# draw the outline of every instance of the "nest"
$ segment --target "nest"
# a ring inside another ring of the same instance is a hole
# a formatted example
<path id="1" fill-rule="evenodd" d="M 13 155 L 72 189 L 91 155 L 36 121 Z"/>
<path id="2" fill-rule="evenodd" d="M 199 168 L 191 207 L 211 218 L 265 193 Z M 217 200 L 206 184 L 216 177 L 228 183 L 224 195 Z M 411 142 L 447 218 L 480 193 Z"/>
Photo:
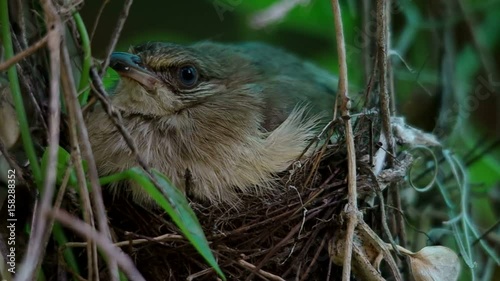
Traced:
<path id="1" fill-rule="evenodd" d="M 54 145 L 60 131 L 49 133 L 48 128 L 62 127 L 59 145 L 72 153 L 71 161 L 52 163 L 72 166 L 93 161 L 91 155 L 81 157 L 80 152 L 88 152 L 82 127 L 81 117 L 88 106 L 82 109 L 76 99 L 77 95 L 87 103 L 86 93 L 93 89 L 97 96 L 104 93 L 101 77 L 108 64 L 108 59 L 101 63 L 102 72 L 91 57 L 89 43 L 75 8 L 83 2 L 45 1 L 40 5 L 32 1 L 8 1 L 10 20 L 12 42 L 18 61 L 10 53 L 8 61 L 2 61 L 3 68 L 16 64 L 21 88 L 17 101 L 22 95 L 29 122 L 15 119 L 13 102 L 3 99 L 9 90 L 5 78 L 0 74 L 0 111 L 8 112 L 2 116 L 0 131 L 9 137 L 8 145 L 0 141 L 1 168 L 7 165 L 16 170 L 16 198 L 20 208 L 15 209 L 17 227 L 16 232 L 7 230 L 8 205 L 4 203 L 1 210 L 0 233 L 3 237 L 0 251 L 5 258 L 9 249 L 5 238 L 15 233 L 17 262 L 33 257 L 37 261 L 24 264 L 33 278 L 40 261 L 46 280 L 89 279 L 111 280 L 106 262 L 94 252 L 86 253 L 89 241 L 97 242 L 88 233 L 99 234 L 97 224 L 105 225 L 107 215 L 113 240 L 133 261 L 146 280 L 215 280 L 217 276 L 167 215 L 158 210 L 145 209 L 124 197 L 114 198 L 104 189 L 106 212 L 93 210 L 100 217 L 80 220 L 85 212 L 90 212 L 91 204 L 80 206 L 80 199 L 86 195 L 86 179 L 80 179 L 77 186 L 83 188 L 82 197 L 67 192 L 62 208 L 55 203 L 42 209 L 40 202 L 58 202 L 47 192 L 39 192 L 36 187 L 36 175 L 31 174 L 28 163 L 35 166 L 48 145 Z M 192 201 L 190 206 L 195 212 L 218 263 L 229 280 L 340 280 L 342 258 L 339 254 L 345 241 L 354 241 L 351 263 L 354 275 L 361 280 L 381 280 L 378 263 L 381 255 L 389 266 L 381 271 L 390 270 L 395 280 L 403 280 L 385 242 L 404 242 L 404 223 L 396 187 L 390 197 L 398 211 L 386 216 L 382 192 L 385 187 L 401 181 L 412 159 L 404 151 L 391 170 L 372 172 L 376 150 L 383 151 L 377 142 L 381 125 L 378 114 L 366 113 L 353 118 L 355 151 L 356 169 L 359 211 L 364 215 L 353 236 L 345 240 L 350 213 L 345 211 L 347 202 L 347 150 L 344 123 L 340 119 L 325 130 L 324 137 L 314 145 L 315 153 L 307 159 L 301 159 L 281 174 L 274 194 L 263 196 L 240 195 L 242 203 L 237 208 Z M 388 93 L 386 77 L 393 77 L 387 63 L 388 32 L 377 32 L 377 45 L 374 36 L 367 36 L 366 58 L 377 57 L 373 63 L 364 63 L 367 85 L 364 105 L 376 105 L 374 92 Z M 441 146 L 434 137 L 406 127 L 404 122 L 396 123 L 386 110 L 382 120 L 387 133 L 391 125 L 397 141 L 402 144 L 436 147 Z M 437 128 L 446 134 L 455 122 L 456 105 L 452 100 L 440 116 Z M 459 165 L 450 160 L 450 168 L 437 171 L 439 162 L 434 156 L 435 175 L 426 172 L 433 168 L 426 167 L 417 178 L 434 177 L 453 178 Z M 106 59 L 115 47 L 132 2 L 126 1 L 107 49 Z M 68 243 L 54 240 L 61 237 L 50 236 L 52 220 L 65 225 Z M 30 154 L 20 141 L 19 122 L 24 124 L 34 140 Z M 467 190 L 458 179 L 451 195 L 460 198 L 460 206 L 469 206 Z M 429 263 L 420 253 L 418 263 L 437 268 L 454 265 L 448 255 L 433 255 L 448 264 Z M 382 30 L 390 21 L 384 5 L 377 5 L 377 26 Z M 467 208 L 459 212 L 449 207 L 450 218 L 438 213 L 439 222 L 451 218 L 464 220 L 470 217 Z M 367 251 L 368 262 L 372 275 L 360 275 L 360 248 Z M 62 252 L 71 246 L 79 265 L 71 267 Z M 379 241 L 379 252 L 368 252 L 375 244 L 364 236 L 368 228 Z M 480 233 L 469 223 L 463 230 L 453 230 L 455 236 Z M 24 226 L 39 227 L 44 230 L 26 235 Z M 466 264 L 486 263 L 467 254 Z M 100 193 L 95 191 L 97 199 L 91 201 L 97 209 L 101 207 Z M 56 108 L 62 109 L 61 127 L 57 121 Z M 65 107 L 55 106 L 61 92 Z M 460 265 L 455 254 L 455 272 L 458 279 Z M 342 32 L 337 32 L 337 43 L 344 45 Z M 67 215 L 67 210 L 74 216 L 63 222 L 61 214 Z M 366 31 L 375 20 L 365 18 Z M 341 107 L 345 113 L 349 104 L 346 98 Z M 471 151 L 470 163 L 480 158 Z M 74 77 L 81 79 L 77 89 L 72 81 Z M 35 255 L 25 255 L 28 244 Z M 79 221 L 79 227 L 69 224 L 69 220 Z M 81 228 L 90 224 L 90 230 L 85 234 Z M 456 239 L 461 248 L 471 247 Z M 394 158 L 389 151 L 382 160 Z M 340 19 L 340 9 L 336 8 L 336 19 Z M 90 274 L 84 271 L 89 268 L 97 270 Z M 61 185 L 50 183 L 47 187 L 54 188 Z M 390 235 L 397 232 L 399 241 Z M 68 137 L 67 131 L 73 131 L 74 136 Z M 496 147 L 494 143 L 483 154 Z M 112 245 L 106 236 L 106 247 Z M 72 268 L 80 269 L 80 273 L 73 272 Z M 95 181 L 98 175 L 88 176 Z M 448 35 L 450 29 L 442 29 Z M 389 231 L 387 221 L 393 227 Z"/>
<path id="2" fill-rule="evenodd" d="M 342 268 L 333 264 L 330 247 L 345 227 L 343 209 L 347 201 L 347 151 L 344 122 L 338 119 L 323 130 L 322 137 L 312 143 L 314 152 L 311 156 L 297 160 L 289 169 L 280 174 L 274 195 L 254 196 L 241 194 L 241 203 L 237 208 L 233 206 L 211 205 L 201 202 L 191 201 L 191 207 L 195 212 L 219 265 L 229 280 L 282 280 L 286 279 L 305 280 L 336 280 Z M 148 280 L 213 280 L 216 275 L 166 214 L 158 210 L 147 210 L 124 197 L 114 198 L 103 189 L 111 233 L 123 251 L 130 256 L 143 276 Z M 377 114 L 367 113 L 354 118 L 354 142 L 356 147 L 358 200 L 374 198 L 379 186 L 378 179 L 372 174 L 371 170 L 379 133 L 375 128 L 380 128 Z M 61 255 L 66 246 L 60 247 L 50 240 L 44 255 L 40 254 L 47 280 L 55 280 L 59 278 L 58 272 L 71 272 L 78 278 L 94 278 L 73 272 Z M 88 239 L 82 240 L 73 229 L 67 228 L 65 232 L 72 247 L 81 247 L 76 251 L 80 270 L 89 267 L 85 247 Z M 369 204 L 359 206 L 367 223 L 380 234 L 380 216 L 378 209 Z M 82 208 L 79 197 L 70 192 L 62 207 L 76 217 L 82 218 Z M 71 147 L 67 132 L 70 125 L 64 122 L 71 118 L 63 115 L 60 145 L 70 151 Z M 24 201 L 33 203 L 38 195 L 33 183 L 28 180 L 33 186 L 18 186 L 17 191 L 26 190 L 29 196 L 23 196 Z M 99 274 L 102 280 L 110 280 L 105 260 L 99 259 Z M 18 252 L 23 257 L 28 242 L 28 235 L 19 235 Z M 24 210 L 29 213 L 19 217 L 18 221 L 29 222 L 35 206 L 31 205 Z M 44 93 L 39 93 L 40 107 L 45 111 L 47 102 Z M 39 146 L 46 146 L 46 138 L 37 138 Z M 92 68 L 93 77 L 98 75 Z M 394 182 L 402 178 L 393 177 Z M 38 112 L 41 117 L 45 112 Z"/>
<path id="3" fill-rule="evenodd" d="M 219 265 L 229 280 L 280 280 L 284 279 L 309 280 L 325 280 L 327 276 L 333 276 L 328 280 L 334 280 L 341 268 L 335 266 L 331 263 L 327 245 L 329 240 L 344 227 L 342 209 L 347 201 L 347 171 L 346 148 L 341 121 L 332 126 L 330 131 L 335 141 L 316 146 L 316 151 L 311 157 L 297 162 L 280 176 L 279 193 L 267 196 L 253 196 L 241 194 L 242 203 L 237 207 L 212 205 L 198 202 L 191 202 L 191 206 L 197 216 Z M 147 280 L 214 280 L 216 274 L 204 261 L 198 253 L 182 235 L 168 215 L 146 209 L 125 198 L 111 198 L 107 195 L 108 216 L 116 241 L 121 241 L 122 249 L 132 257 L 138 268 Z M 368 160 L 374 144 L 369 131 L 371 119 L 363 117 L 358 119 L 355 128 L 358 159 L 366 159 L 365 163 L 358 163 L 368 167 Z M 370 176 L 358 173 L 358 189 L 363 197 L 374 195 L 373 183 Z M 107 271 L 103 270 L 101 274 L 106 277 Z"/>
<path id="4" fill-rule="evenodd" d="M 241 202 L 239 206 L 210 205 L 202 202 L 191 201 L 191 206 L 197 217 L 220 267 L 229 280 L 339 280 L 341 270 L 337 257 L 332 257 L 332 244 L 343 239 L 341 234 L 347 226 L 344 210 L 347 201 L 347 149 L 344 123 L 340 118 L 324 129 L 321 137 L 311 147 L 315 152 L 307 158 L 300 159 L 279 176 L 275 193 L 262 196 L 241 195 Z M 167 215 L 158 210 L 145 209 L 125 197 L 114 198 L 104 189 L 104 199 L 112 237 L 122 250 L 131 257 L 137 268 L 146 280 L 213 280 L 217 278 L 215 271 L 208 265 Z M 380 122 L 377 114 L 368 113 L 353 117 L 354 141 L 356 149 L 358 202 L 371 202 L 376 204 L 360 204 L 359 208 L 363 213 L 365 222 L 377 233 L 382 233 L 379 221 L 386 220 L 380 214 L 374 195 L 381 190 L 379 180 L 371 171 L 379 134 Z M 36 257 L 43 260 L 43 269 L 47 280 L 60 280 L 64 272 L 71 272 L 76 279 L 86 278 L 94 281 L 95 276 L 88 276 L 84 270 L 94 267 L 97 256 L 87 253 L 87 242 L 96 239 L 80 238 L 77 227 L 68 228 L 64 229 L 69 242 L 62 246 L 51 239 L 43 256 L 41 249 Z M 25 100 L 32 101 L 37 106 L 28 107 L 34 116 L 29 116 L 30 121 L 40 134 L 37 138 L 38 156 L 42 154 L 41 147 L 47 147 L 46 124 L 50 111 L 48 89 L 50 68 L 47 64 L 48 53 L 40 51 L 35 56 L 29 57 L 19 63 Z M 71 142 L 69 128 L 84 125 L 74 122 L 81 113 L 79 107 L 72 108 L 73 99 L 78 94 L 69 83 L 62 83 L 67 112 L 63 113 L 60 145 L 70 151 L 79 145 Z M 68 191 L 62 209 L 81 219 L 82 213 L 90 212 L 90 203 L 81 207 L 80 197 Z M 47 26 L 52 26 L 51 17 L 64 18 L 70 30 L 77 34 L 77 24 L 57 5 L 58 10 L 46 6 Z M 80 274 L 73 272 L 62 253 L 71 243 L 76 257 Z M 87 86 L 100 95 L 103 87 L 96 68 L 91 66 L 90 71 L 92 83 Z M 29 196 L 22 196 L 25 202 L 34 202 L 38 195 L 33 180 L 28 177 L 25 188 Z M 56 81 L 70 81 L 70 61 L 64 59 L 60 79 L 52 77 Z M 105 261 L 99 256 L 98 271 L 101 280 L 111 280 Z M 20 235 L 17 244 L 19 256 L 24 254 L 28 242 L 28 235 Z M 25 211 L 23 223 L 31 221 L 32 212 L 40 211 L 31 204 Z M 14 33 L 15 38 L 26 38 L 25 34 Z M 16 46 L 18 53 L 28 46 Z M 399 181 L 402 177 L 391 177 L 393 182 Z M 94 214 L 105 216 L 101 211 L 94 210 Z M 51 206 L 54 214 L 60 207 Z M 49 45 L 50 57 L 55 56 Z M 84 41 L 75 39 L 77 46 Z M 75 161 L 82 164 L 84 157 Z M 118 32 L 110 46 L 115 44 Z M 12 13 L 22 17 L 24 13 Z M 83 187 L 85 183 L 83 179 L 79 184 Z M 92 224 L 92 231 L 96 232 L 96 227 Z M 42 219 L 49 219 L 44 213 Z M 34 33 L 33 38 L 41 37 Z M 15 20 L 25 22 L 21 18 Z"/>
<path id="5" fill-rule="evenodd" d="M 298 160 L 286 171 L 279 175 L 275 193 L 262 196 L 240 195 L 242 203 L 237 206 L 211 205 L 201 202 L 191 201 L 191 207 L 195 212 L 219 265 L 229 280 L 337 280 L 342 269 L 331 261 L 338 263 L 338 257 L 332 258 L 332 245 L 341 240 L 342 234 L 346 227 L 343 210 L 347 200 L 347 149 L 344 123 L 340 118 L 324 129 L 321 138 L 312 143 L 313 155 Z M 167 214 L 161 214 L 160 210 L 145 209 L 124 197 L 113 198 L 104 188 L 104 195 L 112 238 L 132 259 L 143 276 L 148 280 L 215 280 L 216 274 L 182 234 Z M 381 190 L 379 178 L 371 172 L 379 133 L 380 122 L 376 113 L 366 113 L 353 118 L 354 140 L 356 151 L 358 201 L 374 203 L 375 194 Z M 73 272 L 62 257 L 63 247 L 56 246 L 56 242 L 50 241 L 44 256 L 40 254 L 47 280 L 59 279 L 58 272 L 71 272 L 78 278 L 94 278 Z M 81 247 L 76 251 L 80 270 L 91 266 L 88 262 L 85 248 L 88 239 L 81 239 L 73 229 L 67 228 L 65 232 L 72 247 Z M 377 233 L 382 233 L 380 223 L 382 217 L 376 204 L 359 204 L 365 220 Z M 69 193 L 62 207 L 76 217 L 82 218 L 82 208 L 79 197 Z M 66 122 L 68 118 L 64 118 L 60 144 L 71 152 Z M 99 274 L 102 280 L 111 280 L 104 259 L 99 259 Z M 21 257 L 26 249 L 27 238 L 19 234 L 18 249 Z M 37 196 L 34 186 L 27 188 L 29 195 L 23 198 L 32 203 Z M 389 181 L 400 181 L 402 176 L 393 177 Z M 32 214 L 25 214 L 24 221 L 29 221 Z M 35 209 L 31 206 L 25 209 L 30 211 Z M 98 76 L 92 68 L 92 76 Z M 384 185 L 388 184 L 386 177 Z"/>

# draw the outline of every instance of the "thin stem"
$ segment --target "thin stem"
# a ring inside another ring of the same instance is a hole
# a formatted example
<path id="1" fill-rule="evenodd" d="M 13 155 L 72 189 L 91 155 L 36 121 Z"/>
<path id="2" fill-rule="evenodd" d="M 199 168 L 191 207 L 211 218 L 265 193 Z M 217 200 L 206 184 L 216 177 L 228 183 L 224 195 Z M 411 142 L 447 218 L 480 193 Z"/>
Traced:
<path id="1" fill-rule="evenodd" d="M 43 254 L 49 239 L 53 223 L 47 216 L 48 211 L 52 208 L 52 203 L 56 187 L 57 155 L 59 146 L 60 124 L 60 103 L 59 92 L 60 62 L 61 24 L 60 19 L 57 14 L 56 10 L 51 1 L 46 0 L 42 2 L 43 9 L 45 14 L 45 22 L 49 31 L 47 43 L 50 55 L 50 73 L 49 124 L 48 141 L 49 145 L 48 152 L 48 164 L 45 172 L 43 188 L 41 198 L 35 213 L 33 226 L 25 259 L 23 262 L 24 268 L 18 275 L 19 280 L 32 280 L 40 268 L 43 258 Z"/>
<path id="2" fill-rule="evenodd" d="M 77 218 L 62 210 L 54 210 L 49 213 L 62 224 L 74 230 L 83 237 L 90 237 L 109 258 L 114 260 L 119 265 L 130 280 L 139 280 L 137 281 L 146 280 L 136 268 L 130 257 L 122 252 L 119 248 L 114 245 L 106 234 L 97 231 L 87 224 Z"/>
<path id="3" fill-rule="evenodd" d="M 90 37 L 91 42 L 93 39 L 98 25 L 102 14 L 106 6 L 109 2 L 111 0 L 104 0 L 97 14 L 96 19 L 93 26 Z"/>
<path id="4" fill-rule="evenodd" d="M 84 23 L 79 13 L 75 12 L 72 17 L 75 21 L 77 29 L 80 35 L 81 42 L 81 46 L 83 51 L 83 61 L 81 75 L 78 88 L 79 99 L 80 105 L 85 105 L 87 101 L 90 91 L 89 84 L 91 60 L 91 50 L 89 37 Z"/>
<path id="5" fill-rule="evenodd" d="M 96 218 L 99 229 L 102 233 L 111 239 L 110 229 L 109 228 L 102 196 L 102 190 L 99 184 L 98 174 L 88 135 L 88 133 L 80 106 L 78 104 L 76 88 L 72 78 L 69 54 L 67 48 L 62 48 L 61 52 L 62 60 L 62 64 L 63 84 L 67 101 L 68 113 L 74 115 L 76 123 L 78 135 L 84 158 L 87 162 L 88 166 L 88 177 L 89 177 L 92 190 L 91 197 L 94 204 Z M 118 268 L 115 259 L 106 260 L 110 276 L 110 280 L 119 280 Z"/>
<path id="6" fill-rule="evenodd" d="M 99 178 L 99 181 L 100 185 L 104 185 L 120 181 L 129 178 L 129 170 L 127 170 L 122 172 L 106 176 Z"/>
<path id="7" fill-rule="evenodd" d="M 12 95 L 21 132 L 21 135 L 24 149 L 30 162 L 31 169 L 37 186 L 41 186 L 42 176 L 40 165 L 39 165 L 31 135 L 22 97 L 17 72 L 15 67 L 11 66 L 8 70 L 8 76 Z M 8 9 L 8 0 L 0 0 L 0 23 L 2 27 L 2 39 L 5 52 L 5 57 L 7 60 L 14 56 L 11 33 L 10 32 L 10 25 Z"/>
<path id="8" fill-rule="evenodd" d="M 388 8 L 390 4 L 390 0 L 377 0 L 376 8 L 377 12 L 377 38 L 378 68 L 380 76 L 380 108 L 382 123 L 382 129 L 383 135 L 387 144 L 387 150 L 390 155 L 387 159 L 388 168 L 394 167 L 394 155 L 396 155 L 391 125 L 391 115 L 395 112 L 395 108 L 391 109 L 391 103 L 394 104 L 394 100 L 391 101 L 392 91 L 391 76 L 389 67 L 390 63 L 388 54 L 390 49 L 389 27 L 390 15 Z M 406 246 L 406 233 L 403 219 L 401 212 L 395 213 L 395 223 L 400 244 L 404 247 Z M 398 210 L 401 210 L 401 202 L 398 185 L 394 183 L 389 186 L 389 195 Z"/>
<path id="9" fill-rule="evenodd" d="M 105 59 L 101 65 L 102 67 L 99 73 L 99 76 L 102 77 L 105 72 L 107 67 L 109 64 L 110 57 L 112 52 L 115 50 L 116 44 L 123 28 L 125 22 L 128 16 L 130 8 L 133 2 L 133 0 L 126 0 L 125 2 L 119 18 L 116 26 L 112 34 L 114 34 L 113 35 L 109 44 L 106 51 L 106 55 Z"/>
<path id="10" fill-rule="evenodd" d="M 348 77 L 345 44 L 340 6 L 338 0 L 332 0 L 332 4 L 334 17 L 339 65 L 339 75 L 338 96 L 341 100 L 340 109 L 345 124 L 348 167 L 348 204 L 345 211 L 348 219 L 343 266 L 343 270 L 342 281 L 350 281 L 354 232 L 359 220 L 359 211 L 357 205 L 356 160 L 353 129 L 351 123 L 350 111 L 351 102 L 348 93 Z"/>
<path id="11" fill-rule="evenodd" d="M 0 72 L 1 72 L 16 64 L 16 63 L 20 61 L 26 57 L 32 54 L 42 47 L 47 43 L 48 36 L 46 34 L 44 37 L 28 48 L 17 54 L 0 64 Z"/>

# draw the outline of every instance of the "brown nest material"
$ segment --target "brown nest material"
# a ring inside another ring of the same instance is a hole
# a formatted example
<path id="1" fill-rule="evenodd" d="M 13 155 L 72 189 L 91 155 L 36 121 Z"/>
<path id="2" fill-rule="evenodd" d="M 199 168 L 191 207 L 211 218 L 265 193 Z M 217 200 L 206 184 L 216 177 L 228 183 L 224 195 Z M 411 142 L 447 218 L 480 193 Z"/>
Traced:
<path id="1" fill-rule="evenodd" d="M 272 196 L 259 197 L 242 194 L 242 203 L 238 209 L 192 202 L 191 206 L 195 212 L 200 222 L 219 264 L 229 280 L 289 280 L 325 280 L 328 275 L 332 276 L 329 280 L 336 280 L 340 268 L 332 268 L 327 248 L 327 240 L 344 226 L 341 211 L 346 202 L 347 184 L 346 148 L 341 121 L 332 126 L 333 137 L 336 141 L 323 147 L 319 146 L 315 154 L 306 160 L 299 162 L 281 175 L 281 192 Z M 117 242 L 121 240 L 122 249 L 131 256 L 138 268 L 147 280 L 214 280 L 215 274 L 196 251 L 182 235 L 179 230 L 166 214 L 159 214 L 143 208 L 124 198 L 105 198 L 112 201 L 108 206 L 108 216 Z M 370 129 L 372 120 L 366 117 L 360 117 L 355 126 L 358 159 L 366 159 L 365 163 L 359 163 L 358 166 L 367 166 L 373 146 Z M 363 197 L 373 193 L 373 183 L 370 176 L 360 172 L 358 176 L 358 189 Z M 108 273 L 103 269 L 102 274 Z"/>

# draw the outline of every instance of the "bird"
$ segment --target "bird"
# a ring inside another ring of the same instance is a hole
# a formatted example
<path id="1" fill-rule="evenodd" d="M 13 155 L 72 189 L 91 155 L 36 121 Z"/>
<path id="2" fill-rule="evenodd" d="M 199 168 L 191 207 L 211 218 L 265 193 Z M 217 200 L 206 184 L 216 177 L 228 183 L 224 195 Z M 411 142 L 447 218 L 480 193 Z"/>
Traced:
<path id="1" fill-rule="evenodd" d="M 332 115 L 336 92 L 337 78 L 327 71 L 282 49 L 258 42 L 230 43 L 203 41 L 187 45 L 165 42 L 148 42 L 131 47 L 128 52 L 114 52 L 110 58 L 110 66 L 119 74 L 120 79 L 115 89 L 109 94 L 111 103 L 121 114 L 124 126 L 129 132 L 145 162 L 168 177 L 176 187 L 196 200 L 213 204 L 224 204 L 235 206 L 241 203 L 241 194 L 250 195 L 279 194 L 277 176 L 298 159 L 324 123 Z M 98 107 L 86 118 L 89 136 L 97 167 L 100 175 L 109 175 L 137 166 L 137 162 L 120 133 L 102 107 Z M 155 205 L 154 201 L 141 186 L 135 183 L 113 184 L 110 188 L 113 194 L 126 193 L 138 204 L 149 207 Z"/>

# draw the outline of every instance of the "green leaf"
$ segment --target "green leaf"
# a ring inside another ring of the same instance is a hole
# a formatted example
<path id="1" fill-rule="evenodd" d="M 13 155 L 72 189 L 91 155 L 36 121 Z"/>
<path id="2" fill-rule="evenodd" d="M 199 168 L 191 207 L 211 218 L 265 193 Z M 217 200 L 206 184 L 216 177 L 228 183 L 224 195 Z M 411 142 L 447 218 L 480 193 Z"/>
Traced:
<path id="1" fill-rule="evenodd" d="M 194 247 L 223 280 L 226 280 L 225 276 L 218 265 L 211 251 L 206 238 L 199 222 L 183 193 L 176 188 L 166 176 L 153 169 L 153 174 L 159 185 L 163 188 L 165 193 L 168 194 L 168 198 L 165 198 L 161 191 L 159 191 L 149 179 L 148 175 L 141 169 L 137 168 L 132 168 L 127 173 L 130 178 L 140 184 L 148 193 L 170 216 L 174 222 Z"/>

